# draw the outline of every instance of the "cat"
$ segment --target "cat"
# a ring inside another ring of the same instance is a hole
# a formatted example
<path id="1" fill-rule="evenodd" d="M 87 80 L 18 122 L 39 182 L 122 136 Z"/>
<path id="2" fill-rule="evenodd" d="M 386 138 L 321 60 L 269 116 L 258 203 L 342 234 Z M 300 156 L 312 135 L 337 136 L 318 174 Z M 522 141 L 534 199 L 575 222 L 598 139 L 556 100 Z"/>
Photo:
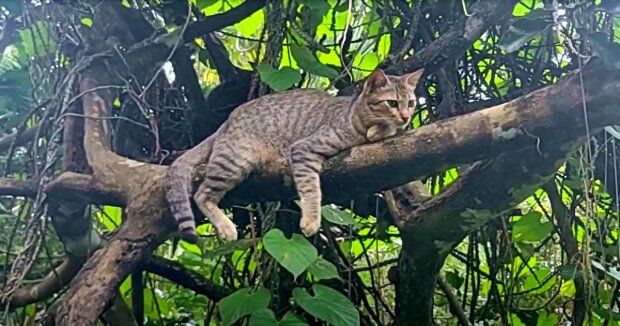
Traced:
<path id="1" fill-rule="evenodd" d="M 355 96 L 332 96 L 321 90 L 299 89 L 266 95 L 243 104 L 236 108 L 216 132 L 182 155 L 171 164 L 165 177 L 165 196 L 177 224 L 180 238 L 191 243 L 196 243 L 198 239 L 189 199 L 193 169 L 197 164 L 206 163 L 206 176 L 194 196 L 197 206 L 213 225 L 222 240 L 231 241 L 237 239 L 237 230 L 235 225 L 217 205 L 225 194 L 239 184 L 253 171 L 257 171 L 277 159 L 284 159 L 290 163 L 294 182 L 300 199 L 301 213 L 300 229 L 304 235 L 311 236 L 317 233 L 321 223 L 321 202 L 322 196 L 319 177 L 324 160 L 346 149 L 369 142 L 375 142 L 392 136 L 409 124 L 416 105 L 415 89 L 423 73 L 423 69 L 401 76 L 386 75 L 382 70 L 378 69 L 371 73 L 364 83 L 361 92 Z"/>

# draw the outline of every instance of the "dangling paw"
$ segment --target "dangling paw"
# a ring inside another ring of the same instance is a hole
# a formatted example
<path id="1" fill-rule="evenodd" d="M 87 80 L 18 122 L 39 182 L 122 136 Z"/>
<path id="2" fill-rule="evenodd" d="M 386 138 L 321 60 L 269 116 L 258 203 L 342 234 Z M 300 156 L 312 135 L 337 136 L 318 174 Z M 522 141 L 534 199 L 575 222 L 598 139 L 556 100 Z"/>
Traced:
<path id="1" fill-rule="evenodd" d="M 235 224 L 231 221 L 227 219 L 219 225 L 215 225 L 216 231 L 220 239 L 224 240 L 225 241 L 233 241 L 237 240 L 238 234 L 237 235 L 237 230 Z"/>
<path id="2" fill-rule="evenodd" d="M 317 233 L 319 229 L 321 224 L 321 220 L 316 218 L 310 218 L 305 216 L 301 218 L 300 224 L 300 228 L 303 234 L 307 237 L 313 236 Z"/>

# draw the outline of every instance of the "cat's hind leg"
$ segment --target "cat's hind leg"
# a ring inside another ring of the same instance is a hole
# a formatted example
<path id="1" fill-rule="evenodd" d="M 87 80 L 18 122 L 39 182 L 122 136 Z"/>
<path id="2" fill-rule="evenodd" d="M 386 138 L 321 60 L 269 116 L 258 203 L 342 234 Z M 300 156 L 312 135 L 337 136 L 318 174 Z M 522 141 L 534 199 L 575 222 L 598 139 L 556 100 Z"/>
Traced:
<path id="1" fill-rule="evenodd" d="M 218 206 L 218 204 L 227 192 L 232 189 L 245 179 L 252 169 L 256 160 L 251 151 L 234 150 L 232 146 L 224 147 L 220 150 L 216 147 L 213 152 L 206 167 L 206 175 L 204 180 L 195 194 L 194 199 L 198 207 L 215 228 L 218 235 L 222 240 L 232 241 L 237 239 L 237 230 L 235 225 L 224 213 Z"/>

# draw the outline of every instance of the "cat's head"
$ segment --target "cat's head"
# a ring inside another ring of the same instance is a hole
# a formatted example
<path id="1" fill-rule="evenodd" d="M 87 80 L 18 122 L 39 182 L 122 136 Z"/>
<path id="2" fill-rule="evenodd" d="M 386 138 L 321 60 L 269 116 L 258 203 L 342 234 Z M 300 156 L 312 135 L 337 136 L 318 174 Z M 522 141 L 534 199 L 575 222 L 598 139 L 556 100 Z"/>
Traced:
<path id="1" fill-rule="evenodd" d="M 367 123 L 376 124 L 388 124 L 400 127 L 407 125 L 410 121 L 416 106 L 416 97 L 414 93 L 416 87 L 425 69 L 420 69 L 414 72 L 400 76 L 396 76 L 386 75 L 381 69 L 377 69 L 370 74 L 364 84 L 361 95 L 361 99 L 365 108 L 364 117 Z"/>

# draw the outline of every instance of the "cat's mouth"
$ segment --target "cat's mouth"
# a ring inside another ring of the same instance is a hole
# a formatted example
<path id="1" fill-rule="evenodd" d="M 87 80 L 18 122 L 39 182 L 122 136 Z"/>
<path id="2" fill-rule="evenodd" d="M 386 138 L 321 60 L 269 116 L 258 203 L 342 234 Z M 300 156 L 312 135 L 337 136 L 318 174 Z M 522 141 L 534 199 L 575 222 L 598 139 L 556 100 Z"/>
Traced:
<path id="1" fill-rule="evenodd" d="M 400 128 L 404 127 L 408 125 L 410 121 L 410 119 L 406 119 L 398 118 L 400 119 L 395 119 L 395 125 Z"/>

